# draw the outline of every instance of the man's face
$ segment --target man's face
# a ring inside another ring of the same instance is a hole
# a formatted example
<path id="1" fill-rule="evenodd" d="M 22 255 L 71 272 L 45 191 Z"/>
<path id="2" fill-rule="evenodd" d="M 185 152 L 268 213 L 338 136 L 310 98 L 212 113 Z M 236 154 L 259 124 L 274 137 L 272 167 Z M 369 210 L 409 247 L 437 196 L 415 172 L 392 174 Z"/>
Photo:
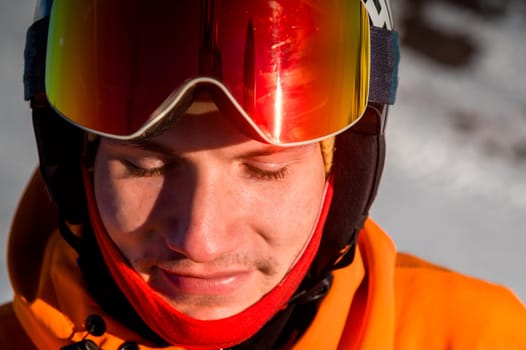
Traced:
<path id="1" fill-rule="evenodd" d="M 138 143 L 118 141 L 102 138 L 94 164 L 94 190 L 101 219 L 108 233 L 132 266 L 150 286 L 175 308 L 191 317 L 204 320 L 224 318 L 243 311 L 276 286 L 287 273 L 308 241 L 316 223 L 323 196 L 325 181 L 324 165 L 318 144 L 297 147 L 279 148 L 250 139 L 239 131 L 210 102 L 196 102 L 182 119 L 161 134 Z"/>

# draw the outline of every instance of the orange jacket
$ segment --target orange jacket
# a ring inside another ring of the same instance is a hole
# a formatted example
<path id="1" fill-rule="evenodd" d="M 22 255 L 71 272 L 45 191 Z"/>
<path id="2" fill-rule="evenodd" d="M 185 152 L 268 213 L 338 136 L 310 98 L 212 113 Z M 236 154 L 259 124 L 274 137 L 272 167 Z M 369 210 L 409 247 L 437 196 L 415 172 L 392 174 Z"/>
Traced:
<path id="1" fill-rule="evenodd" d="M 503 349 L 526 349 L 526 310 L 523 304 L 507 289 L 444 269 L 408 255 L 397 253 L 392 242 L 374 222 L 369 219 L 360 235 L 356 257 L 349 267 L 336 271 L 333 286 L 324 300 L 311 326 L 292 348 L 297 350 L 310 349 Z M 31 182 L 20 204 L 11 232 L 8 259 L 12 283 L 15 294 L 13 302 L 0 307 L 0 348 L 21 350 L 44 349 L 56 349 L 87 337 L 82 323 L 89 314 L 98 314 L 106 320 L 107 332 L 101 337 L 88 336 L 104 350 L 116 350 L 126 341 L 137 341 L 143 350 L 151 349 L 139 337 L 104 313 L 85 289 L 80 273 L 76 265 L 76 253 L 65 243 L 56 230 L 48 199 L 40 179 L 37 175 Z"/>

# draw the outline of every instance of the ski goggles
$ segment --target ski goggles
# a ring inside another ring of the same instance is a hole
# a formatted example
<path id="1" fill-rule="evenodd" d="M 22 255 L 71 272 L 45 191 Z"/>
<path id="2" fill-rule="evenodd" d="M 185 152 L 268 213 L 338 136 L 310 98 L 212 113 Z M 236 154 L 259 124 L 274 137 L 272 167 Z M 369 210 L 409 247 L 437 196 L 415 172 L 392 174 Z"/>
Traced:
<path id="1" fill-rule="evenodd" d="M 59 114 L 83 129 L 101 135 L 124 140 L 138 137 L 165 117 L 199 88 L 208 87 L 217 105 L 230 105 L 265 141 L 279 145 L 290 145 L 316 141 L 345 130 L 362 116 L 367 106 L 370 76 L 370 29 L 367 11 L 362 1 L 320 0 L 179 0 L 175 1 L 103 0 L 82 1 L 54 0 L 50 16 L 46 62 L 45 88 L 49 103 Z"/>

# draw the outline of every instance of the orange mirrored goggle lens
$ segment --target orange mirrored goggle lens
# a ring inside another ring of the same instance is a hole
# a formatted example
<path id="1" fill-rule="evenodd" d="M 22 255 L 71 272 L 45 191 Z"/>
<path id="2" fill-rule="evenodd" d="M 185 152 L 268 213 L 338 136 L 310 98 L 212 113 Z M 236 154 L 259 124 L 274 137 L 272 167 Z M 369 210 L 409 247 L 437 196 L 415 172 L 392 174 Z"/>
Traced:
<path id="1" fill-rule="evenodd" d="M 134 137 L 152 125 L 163 111 L 167 98 L 173 99 L 185 89 L 204 77 L 212 79 L 258 132 L 270 142 L 278 144 L 289 144 L 319 139 L 336 133 L 348 127 L 362 115 L 367 104 L 369 84 L 369 23 L 365 6 L 359 1 L 323 0 L 314 1 L 288 0 L 261 1 L 257 0 L 180 0 L 176 1 L 98 0 L 86 1 L 54 0 L 51 14 L 46 63 L 46 93 L 50 103 L 61 115 L 82 128 L 99 134 L 123 139 Z"/>

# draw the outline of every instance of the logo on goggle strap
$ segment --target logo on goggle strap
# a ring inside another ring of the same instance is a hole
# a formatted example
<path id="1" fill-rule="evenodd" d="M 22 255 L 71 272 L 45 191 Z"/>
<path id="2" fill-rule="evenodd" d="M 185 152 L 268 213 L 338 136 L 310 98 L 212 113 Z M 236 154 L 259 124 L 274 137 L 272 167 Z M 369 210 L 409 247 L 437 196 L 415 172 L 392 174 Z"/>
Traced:
<path id="1" fill-rule="evenodd" d="M 393 20 L 391 14 L 391 10 L 389 0 L 365 0 L 364 2 L 368 12 L 372 25 L 376 27 L 384 28 L 388 30 L 393 30 Z"/>

